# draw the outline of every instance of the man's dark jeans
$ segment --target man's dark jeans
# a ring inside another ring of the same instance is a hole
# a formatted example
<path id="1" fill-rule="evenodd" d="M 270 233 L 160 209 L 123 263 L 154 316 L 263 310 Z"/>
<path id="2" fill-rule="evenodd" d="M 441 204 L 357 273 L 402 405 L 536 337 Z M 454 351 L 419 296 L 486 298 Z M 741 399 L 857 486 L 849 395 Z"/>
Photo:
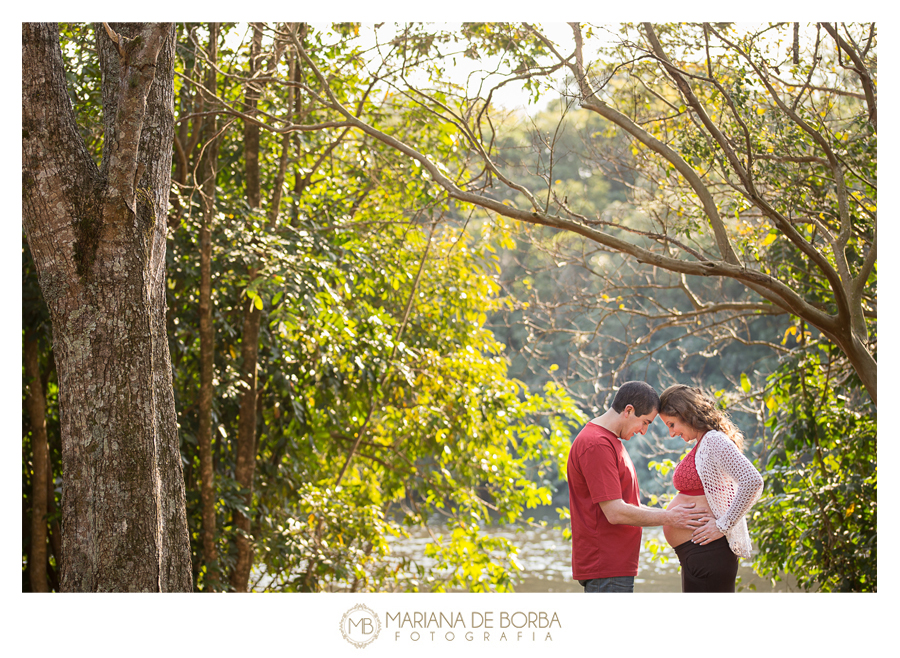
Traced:
<path id="1" fill-rule="evenodd" d="M 633 593 L 634 589 L 634 577 L 611 577 L 605 578 L 593 579 L 579 582 L 583 585 L 585 593 L 604 592 L 616 592 Z"/>

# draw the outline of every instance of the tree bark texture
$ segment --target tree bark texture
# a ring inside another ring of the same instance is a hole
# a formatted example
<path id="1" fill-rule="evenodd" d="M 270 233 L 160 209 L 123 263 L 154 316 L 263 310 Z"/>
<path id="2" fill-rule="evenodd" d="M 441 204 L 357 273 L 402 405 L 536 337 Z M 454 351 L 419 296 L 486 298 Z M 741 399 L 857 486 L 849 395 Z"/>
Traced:
<path id="1" fill-rule="evenodd" d="M 47 548 L 48 532 L 47 523 L 49 487 L 48 483 L 50 470 L 48 441 L 46 427 L 46 402 L 40 374 L 38 340 L 34 332 L 29 330 L 25 334 L 23 357 L 26 377 L 29 383 L 25 402 L 31 427 L 32 467 L 32 494 L 31 547 L 29 557 L 29 578 L 32 592 L 48 592 L 47 565 Z"/>
<path id="2" fill-rule="evenodd" d="M 109 30 L 95 26 L 103 80 L 104 154 L 98 169 L 79 134 L 67 88 L 57 28 L 54 24 L 23 24 L 23 222 L 53 326 L 54 359 L 58 375 L 63 465 L 61 587 L 63 591 L 191 591 L 192 584 L 184 489 L 165 323 L 165 239 L 174 127 L 174 26 L 170 24 L 112 24 Z"/>

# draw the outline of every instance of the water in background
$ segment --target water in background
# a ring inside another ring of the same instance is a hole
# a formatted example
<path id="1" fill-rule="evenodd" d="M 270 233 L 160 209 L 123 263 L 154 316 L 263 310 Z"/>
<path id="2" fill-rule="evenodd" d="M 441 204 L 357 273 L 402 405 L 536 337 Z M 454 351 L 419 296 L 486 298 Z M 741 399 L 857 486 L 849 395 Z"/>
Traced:
<path id="1" fill-rule="evenodd" d="M 583 588 L 571 577 L 571 544 L 563 539 L 558 528 L 524 528 L 511 526 L 488 527 L 490 535 L 506 538 L 519 548 L 518 558 L 523 568 L 520 584 L 516 586 L 516 592 L 583 592 Z M 635 592 L 681 592 L 679 564 L 673 550 L 667 546 L 662 553 L 670 559 L 663 565 L 658 559 L 651 560 L 651 553 L 642 547 L 639 559 L 639 573 L 635 581 Z M 780 581 L 774 585 L 756 575 L 749 565 L 750 561 L 742 559 L 738 574 L 737 591 L 753 592 L 780 592 L 795 591 L 789 579 Z M 431 566 L 432 562 L 423 556 L 425 545 L 432 540 L 426 529 L 417 528 L 408 539 L 391 540 L 393 556 L 409 557 L 426 566 Z M 656 539 L 665 544 L 661 527 L 644 528 L 643 539 Z M 447 531 L 442 528 L 433 531 L 443 534 Z"/>

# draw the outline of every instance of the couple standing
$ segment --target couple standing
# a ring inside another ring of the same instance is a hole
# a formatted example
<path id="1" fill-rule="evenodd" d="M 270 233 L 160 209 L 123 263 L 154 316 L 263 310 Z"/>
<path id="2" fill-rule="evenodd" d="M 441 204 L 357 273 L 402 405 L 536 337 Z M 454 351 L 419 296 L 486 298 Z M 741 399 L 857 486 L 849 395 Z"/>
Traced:
<path id="1" fill-rule="evenodd" d="M 682 385 L 671 386 L 660 395 L 644 381 L 626 382 L 617 392 L 611 408 L 587 424 L 572 443 L 567 465 L 572 533 L 572 576 L 582 584 L 586 592 L 633 592 L 643 526 L 663 526 L 666 541 L 674 548 L 681 564 L 682 592 L 734 592 L 739 557 L 750 557 L 750 540 L 744 515 L 758 498 L 764 484 L 760 475 L 741 451 L 743 436 L 726 415 L 698 389 Z M 641 505 L 639 488 L 634 466 L 622 443 L 637 433 L 644 434 L 658 413 L 671 435 L 696 444 L 675 470 L 672 483 L 679 492 L 665 510 Z"/>

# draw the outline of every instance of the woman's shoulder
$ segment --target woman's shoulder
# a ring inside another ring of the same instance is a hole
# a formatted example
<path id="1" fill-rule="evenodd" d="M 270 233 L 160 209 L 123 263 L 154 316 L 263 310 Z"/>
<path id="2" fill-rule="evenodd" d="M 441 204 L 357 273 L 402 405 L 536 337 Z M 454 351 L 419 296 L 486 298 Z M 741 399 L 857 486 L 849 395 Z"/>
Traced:
<path id="1" fill-rule="evenodd" d="M 729 444 L 734 445 L 734 442 L 722 431 L 713 429 L 708 431 L 703 437 L 701 442 L 706 443 L 708 447 L 719 446 L 726 446 Z"/>

